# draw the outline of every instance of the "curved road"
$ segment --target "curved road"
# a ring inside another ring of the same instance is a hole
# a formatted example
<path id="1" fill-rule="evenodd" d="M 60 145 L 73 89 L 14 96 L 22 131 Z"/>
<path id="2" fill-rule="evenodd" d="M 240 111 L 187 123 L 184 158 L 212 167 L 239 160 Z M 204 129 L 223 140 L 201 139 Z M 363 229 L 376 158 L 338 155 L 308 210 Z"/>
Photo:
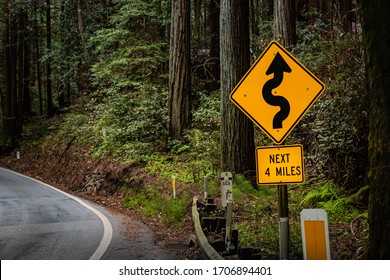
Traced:
<path id="1" fill-rule="evenodd" d="M 0 168 L 0 259 L 43 259 L 47 260 L 54 259 L 58 260 L 65 259 L 168 259 L 173 258 L 164 251 L 160 252 L 154 245 L 153 236 L 145 225 L 132 221 L 135 226 L 138 235 L 143 235 L 132 242 L 123 236 L 123 232 L 120 228 L 120 218 L 111 216 L 103 208 L 98 210 L 85 201 L 38 181 L 8 170 Z M 115 225 L 114 231 L 111 223 Z"/>

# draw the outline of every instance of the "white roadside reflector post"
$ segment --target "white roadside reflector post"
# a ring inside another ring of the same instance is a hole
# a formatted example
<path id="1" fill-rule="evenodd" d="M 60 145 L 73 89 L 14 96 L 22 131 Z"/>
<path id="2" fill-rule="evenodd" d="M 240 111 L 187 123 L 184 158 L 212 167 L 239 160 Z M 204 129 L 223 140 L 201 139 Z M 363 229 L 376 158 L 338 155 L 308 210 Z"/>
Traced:
<path id="1" fill-rule="evenodd" d="M 329 232 L 327 214 L 324 209 L 303 209 L 301 212 L 301 219 L 302 241 L 304 260 L 330 260 Z"/>
<path id="2" fill-rule="evenodd" d="M 204 201 L 207 201 L 208 195 L 208 175 L 204 176 Z"/>
<path id="3" fill-rule="evenodd" d="M 232 190 L 233 181 L 233 177 L 231 172 L 222 172 L 221 175 L 221 204 L 223 208 L 226 208 L 228 202 L 232 202 L 233 201 Z"/>
<path id="4" fill-rule="evenodd" d="M 228 250 L 230 249 L 231 241 L 232 220 L 233 202 L 233 192 L 232 194 L 233 188 L 233 176 L 231 172 L 222 172 L 221 175 L 221 204 L 224 209 L 225 209 L 226 217 L 226 228 L 225 243 L 227 246 Z"/>

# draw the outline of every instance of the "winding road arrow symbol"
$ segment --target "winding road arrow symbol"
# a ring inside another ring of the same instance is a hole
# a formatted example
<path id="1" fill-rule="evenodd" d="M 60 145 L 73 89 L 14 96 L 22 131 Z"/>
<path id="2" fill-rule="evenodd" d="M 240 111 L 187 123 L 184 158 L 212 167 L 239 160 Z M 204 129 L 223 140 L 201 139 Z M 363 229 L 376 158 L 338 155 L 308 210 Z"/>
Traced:
<path id="1" fill-rule="evenodd" d="M 280 110 L 273 118 L 273 129 L 279 129 L 283 127 L 282 122 L 287 118 L 290 113 L 290 105 L 288 101 L 285 97 L 278 95 L 277 96 L 273 95 L 272 90 L 276 88 L 281 84 L 283 80 L 284 72 L 290 73 L 292 70 L 280 54 L 278 51 L 274 58 L 267 71 L 266 70 L 266 75 L 274 74 L 274 77 L 266 82 L 263 87 L 262 92 L 263 97 L 265 102 L 272 106 L 279 106 Z"/>
<path id="2" fill-rule="evenodd" d="M 263 52 L 256 60 L 251 67 L 230 94 L 230 100 L 247 116 L 266 134 L 278 145 L 282 143 L 325 90 L 325 84 L 321 81 L 280 44 L 276 41 L 272 41 Z"/>

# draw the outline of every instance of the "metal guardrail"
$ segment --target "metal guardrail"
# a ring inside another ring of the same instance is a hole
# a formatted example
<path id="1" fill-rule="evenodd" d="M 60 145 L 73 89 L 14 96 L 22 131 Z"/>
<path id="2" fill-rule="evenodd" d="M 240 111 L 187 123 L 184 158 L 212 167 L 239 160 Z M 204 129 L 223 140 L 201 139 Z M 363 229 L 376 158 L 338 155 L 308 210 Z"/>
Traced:
<path id="1" fill-rule="evenodd" d="M 198 209 L 197 207 L 198 201 L 197 197 L 193 197 L 192 210 L 192 217 L 194 224 L 195 228 L 195 232 L 200 246 L 203 251 L 206 255 L 208 259 L 213 260 L 224 260 L 224 259 L 209 243 L 206 236 L 205 235 L 201 226 Z"/>

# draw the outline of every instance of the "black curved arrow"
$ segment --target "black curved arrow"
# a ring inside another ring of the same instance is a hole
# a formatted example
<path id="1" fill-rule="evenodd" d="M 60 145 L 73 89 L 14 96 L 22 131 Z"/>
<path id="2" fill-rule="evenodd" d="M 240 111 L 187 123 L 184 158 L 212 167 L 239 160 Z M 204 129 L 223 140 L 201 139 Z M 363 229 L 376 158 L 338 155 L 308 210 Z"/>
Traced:
<path id="1" fill-rule="evenodd" d="M 263 87 L 262 92 L 263 97 L 266 103 L 272 106 L 280 106 L 280 111 L 274 116 L 273 123 L 273 128 L 276 129 L 283 128 L 282 123 L 288 116 L 290 112 L 290 105 L 287 99 L 282 96 L 276 96 L 272 94 L 272 89 L 276 88 L 282 83 L 283 79 L 284 72 L 290 73 L 292 70 L 282 57 L 278 52 L 273 60 L 271 64 L 266 72 L 266 75 L 274 74 L 274 77 L 266 82 Z"/>

